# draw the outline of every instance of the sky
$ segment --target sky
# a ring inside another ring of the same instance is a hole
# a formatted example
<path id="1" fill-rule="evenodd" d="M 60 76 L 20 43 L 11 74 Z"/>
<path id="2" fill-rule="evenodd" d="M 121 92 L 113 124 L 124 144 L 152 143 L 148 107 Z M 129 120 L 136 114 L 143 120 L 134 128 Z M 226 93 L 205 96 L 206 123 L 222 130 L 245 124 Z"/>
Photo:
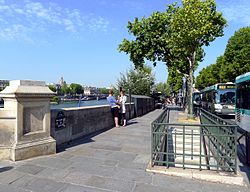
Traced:
<path id="1" fill-rule="evenodd" d="M 67 83 L 78 83 L 84 85 L 100 87 L 106 87 L 115 85 L 121 73 L 126 73 L 133 65 L 126 54 L 118 51 L 118 46 L 124 38 L 132 38 L 128 33 L 127 26 L 128 21 L 133 21 L 136 17 L 140 18 L 144 16 L 147 17 L 156 11 L 166 11 L 166 5 L 175 2 L 172 0 L 0 0 L 0 79 L 13 80 L 20 79 L 41 80 L 47 83 L 58 83 L 62 76 Z M 216 39 L 210 46 L 205 48 L 206 55 L 196 71 L 195 76 L 204 67 L 215 62 L 217 57 L 223 54 L 228 40 L 235 32 L 242 27 L 250 26 L 250 8 L 248 0 L 217 0 L 217 9 L 221 11 L 228 22 L 228 26 L 224 29 L 224 36 Z M 167 69 L 165 64 L 161 63 L 154 67 L 149 63 L 152 67 L 158 83 L 167 81 Z"/>

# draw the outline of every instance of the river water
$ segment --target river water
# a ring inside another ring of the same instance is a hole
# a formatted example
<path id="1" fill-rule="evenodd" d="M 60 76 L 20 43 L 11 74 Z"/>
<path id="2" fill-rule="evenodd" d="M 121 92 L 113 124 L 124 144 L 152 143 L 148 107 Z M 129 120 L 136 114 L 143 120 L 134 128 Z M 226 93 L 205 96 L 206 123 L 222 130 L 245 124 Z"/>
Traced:
<path id="1" fill-rule="evenodd" d="M 106 99 L 102 99 L 100 100 L 92 100 L 84 101 L 80 101 L 80 103 L 76 101 L 70 101 L 62 103 L 55 105 L 54 104 L 50 105 L 51 107 L 51 109 L 55 109 L 68 108 L 75 107 L 90 106 L 102 105 L 106 105 L 108 104 Z"/>

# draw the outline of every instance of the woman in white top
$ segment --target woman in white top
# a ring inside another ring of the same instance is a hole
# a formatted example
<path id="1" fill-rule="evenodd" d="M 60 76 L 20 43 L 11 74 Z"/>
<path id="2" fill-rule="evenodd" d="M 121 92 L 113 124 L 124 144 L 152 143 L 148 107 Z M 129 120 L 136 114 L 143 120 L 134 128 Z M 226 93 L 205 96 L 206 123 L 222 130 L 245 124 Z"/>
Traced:
<path id="1" fill-rule="evenodd" d="M 123 126 L 126 126 L 126 109 L 125 105 L 127 98 L 124 91 L 121 91 L 120 94 L 119 102 L 120 104 L 121 110 L 120 108 L 122 115 L 122 122 Z"/>
<path id="2" fill-rule="evenodd" d="M 119 111 L 118 107 L 119 101 L 117 101 L 113 95 L 113 91 L 111 90 L 109 90 L 109 97 L 108 95 L 107 100 L 111 108 L 111 112 L 114 119 L 115 125 L 117 127 L 119 127 L 118 120 L 119 115 Z"/>

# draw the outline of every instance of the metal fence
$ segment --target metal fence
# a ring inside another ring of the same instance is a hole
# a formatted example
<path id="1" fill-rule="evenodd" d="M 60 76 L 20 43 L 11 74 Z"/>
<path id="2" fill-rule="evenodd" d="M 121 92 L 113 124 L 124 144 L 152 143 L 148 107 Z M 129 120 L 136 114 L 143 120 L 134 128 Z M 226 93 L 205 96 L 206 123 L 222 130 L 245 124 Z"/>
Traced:
<path id="1" fill-rule="evenodd" d="M 191 124 L 169 123 L 169 117 L 170 109 L 166 109 L 152 124 L 152 132 L 151 165 L 154 166 L 178 167 L 185 168 L 195 168 L 201 170 L 207 169 L 221 171 L 237 172 L 237 150 L 236 146 L 237 138 L 237 126 L 227 124 L 211 123 L 203 123 L 209 120 L 204 118 L 206 117 L 201 115 L 202 124 Z"/>

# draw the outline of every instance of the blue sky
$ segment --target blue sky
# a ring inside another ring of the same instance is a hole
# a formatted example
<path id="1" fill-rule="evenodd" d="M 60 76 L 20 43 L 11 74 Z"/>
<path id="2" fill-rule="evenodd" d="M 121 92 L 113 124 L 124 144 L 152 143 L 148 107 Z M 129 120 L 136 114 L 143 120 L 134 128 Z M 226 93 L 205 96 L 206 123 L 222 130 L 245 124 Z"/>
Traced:
<path id="1" fill-rule="evenodd" d="M 61 0 L 0 0 L 0 79 L 6 79 L 10 80 L 21 79 L 43 80 L 49 83 L 57 83 L 62 75 L 68 83 L 78 83 L 86 85 L 102 87 L 115 85 L 121 73 L 125 73 L 132 65 L 127 55 L 117 51 L 118 45 L 124 38 L 130 38 L 126 27 L 128 21 L 132 21 L 136 17 L 148 16 L 155 11 L 164 11 L 167 4 L 172 3 L 172 0 Z M 225 30 L 225 35 L 215 40 L 209 47 L 205 48 L 206 54 L 204 60 L 200 65 L 195 74 L 204 67 L 214 62 L 219 55 L 223 54 L 228 40 L 234 33 L 237 29 L 250 25 L 250 8 L 247 0 L 217 0 L 218 10 L 222 12 L 224 16 L 228 21 L 228 26 Z M 165 64 L 159 63 L 154 69 L 155 75 L 158 82 L 164 82 L 167 78 L 167 70 Z"/>

